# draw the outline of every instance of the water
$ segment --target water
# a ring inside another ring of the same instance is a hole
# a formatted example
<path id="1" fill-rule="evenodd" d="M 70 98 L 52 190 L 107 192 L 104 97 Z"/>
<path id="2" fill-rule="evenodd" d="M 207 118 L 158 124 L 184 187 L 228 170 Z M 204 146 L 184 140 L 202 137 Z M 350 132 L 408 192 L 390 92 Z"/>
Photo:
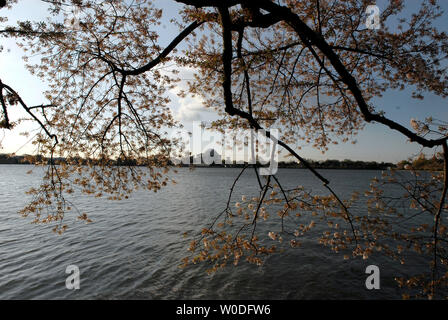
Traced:
<path id="1" fill-rule="evenodd" d="M 0 165 L 0 299 L 401 299 L 401 294 L 392 278 L 409 271 L 398 264 L 376 255 L 366 261 L 361 259 L 345 261 L 341 254 L 335 254 L 312 239 L 304 239 L 302 247 L 271 256 L 260 267 L 244 263 L 236 267 L 232 265 L 211 275 L 206 274 L 207 265 L 197 265 L 182 269 L 178 268 L 182 258 L 186 256 L 188 244 L 182 235 L 186 231 L 190 234 L 197 233 L 211 221 L 225 206 L 230 186 L 241 169 L 199 168 L 193 171 L 183 167 L 175 177 L 177 184 L 168 186 L 159 193 L 138 191 L 129 199 L 122 201 L 111 201 L 81 197 L 76 198 L 76 206 L 95 221 L 89 225 L 69 217 L 69 229 L 61 236 L 53 233 L 49 225 L 33 225 L 30 218 L 26 219 L 17 214 L 30 198 L 23 193 L 32 186 L 37 186 L 40 180 L 39 170 L 30 175 L 25 173 L 33 166 L 19 165 Z M 367 190 L 371 178 L 382 175 L 380 171 L 322 170 L 333 186 L 344 197 L 355 191 Z M 280 169 L 279 176 L 285 187 L 303 185 L 319 191 L 322 185 L 304 169 Z M 365 270 L 368 264 L 377 264 L 381 271 L 381 290 L 367 290 L 364 285 L 366 277 Z M 239 200 L 241 194 L 249 194 L 257 188 L 253 170 L 247 170 L 238 183 L 234 199 Z M 73 264 L 79 267 L 81 275 L 81 290 L 69 290 L 65 288 L 66 267 Z M 414 271 L 428 266 L 417 261 L 409 267 Z"/>

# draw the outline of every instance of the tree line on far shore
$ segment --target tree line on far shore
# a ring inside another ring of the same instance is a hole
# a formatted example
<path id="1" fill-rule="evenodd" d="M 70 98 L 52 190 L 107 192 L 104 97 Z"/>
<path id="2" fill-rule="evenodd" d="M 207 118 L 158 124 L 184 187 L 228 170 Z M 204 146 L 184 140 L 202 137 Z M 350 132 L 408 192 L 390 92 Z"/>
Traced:
<path id="1" fill-rule="evenodd" d="M 358 169 L 385 170 L 391 168 L 402 170 L 412 169 L 419 170 L 426 170 L 437 171 L 442 170 L 443 164 L 443 160 L 434 156 L 428 159 L 424 154 L 415 159 L 402 160 L 396 164 L 389 162 L 363 161 L 356 161 L 348 159 L 342 160 L 329 159 L 327 160 L 307 160 L 314 168 L 321 169 Z M 31 164 L 36 163 L 36 160 L 46 160 L 41 156 L 17 155 L 4 154 L 0 154 L 0 164 Z M 304 168 L 304 164 L 293 161 L 281 161 L 277 164 L 279 168 Z M 218 164 L 210 165 L 216 167 L 241 167 L 245 165 L 244 163 L 225 164 L 223 160 L 222 165 Z M 132 165 L 138 165 L 135 163 L 117 163 L 115 164 Z M 57 163 L 65 160 L 61 158 L 59 159 L 55 159 Z"/>
<path id="2" fill-rule="evenodd" d="M 418 170 L 441 171 L 443 170 L 444 161 L 442 158 L 435 156 L 428 158 L 423 154 L 415 159 L 402 160 L 396 164 L 396 168 L 402 170 L 411 169 Z"/>

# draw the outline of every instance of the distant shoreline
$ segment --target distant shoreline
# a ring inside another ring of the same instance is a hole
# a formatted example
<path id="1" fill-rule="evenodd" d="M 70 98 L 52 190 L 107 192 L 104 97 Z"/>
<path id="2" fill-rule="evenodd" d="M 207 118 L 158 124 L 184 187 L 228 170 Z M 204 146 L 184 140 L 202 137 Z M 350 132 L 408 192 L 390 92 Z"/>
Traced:
<path id="1" fill-rule="evenodd" d="M 407 170 L 412 169 L 416 170 L 435 171 L 443 170 L 443 160 L 433 157 L 428 159 L 423 155 L 414 160 L 404 160 L 397 163 L 354 160 L 347 159 L 341 160 L 330 159 L 317 161 L 310 159 L 306 159 L 309 165 L 315 169 L 355 170 L 386 170 L 390 169 Z M 219 157 L 212 159 L 216 162 L 210 165 L 206 164 L 209 161 L 204 161 L 203 153 L 186 159 L 187 164 L 176 165 L 170 161 L 164 163 L 156 161 L 154 166 L 160 166 L 179 167 L 208 168 L 242 168 L 246 165 L 252 165 L 246 162 L 244 163 L 227 163 Z M 56 158 L 52 160 L 42 156 L 0 154 L 0 164 L 7 165 L 13 164 L 20 165 L 26 164 L 33 165 L 36 161 L 44 164 L 53 161 L 56 165 L 67 161 L 65 158 Z M 277 168 L 286 169 L 307 169 L 303 163 L 295 162 L 277 161 Z M 126 161 L 116 160 L 109 160 L 109 165 L 116 166 L 146 166 L 141 162 L 131 159 Z M 95 160 L 78 158 L 73 160 L 77 160 L 81 164 L 86 164 L 96 162 Z M 257 162 L 257 167 L 268 167 L 268 165 Z M 213 157 L 214 150 L 210 153 Z"/>
<path id="2" fill-rule="evenodd" d="M 228 167 L 222 166 L 216 165 L 218 166 L 179 166 L 181 167 L 175 166 L 168 166 L 174 169 L 185 168 L 200 169 L 204 168 L 223 169 L 234 169 L 243 168 L 243 166 L 234 166 Z M 315 169 L 322 170 L 350 170 L 369 171 L 367 170 L 373 171 L 388 170 L 393 169 L 391 168 L 337 168 L 323 167 L 315 168 Z M 0 163 L 0 166 L 7 165 L 28 165 L 33 166 L 36 164 L 30 163 Z M 278 169 L 282 169 L 309 170 L 304 167 L 278 167 Z M 444 170 L 442 170 L 417 169 L 417 171 L 424 171 L 441 172 Z M 411 169 L 407 169 L 394 167 L 393 168 L 398 171 L 408 171 Z"/>
<path id="3" fill-rule="evenodd" d="M 244 165 L 226 165 L 228 166 L 220 165 L 208 165 L 210 166 L 205 165 L 193 166 L 195 165 L 190 166 L 186 165 L 180 166 L 170 165 L 169 168 L 185 168 L 200 169 L 204 168 L 227 169 L 236 169 L 240 168 L 240 169 L 244 167 Z M 315 169 L 330 170 L 386 170 L 391 167 L 384 168 L 380 167 L 376 168 L 350 167 L 314 167 Z M 0 162 L 0 165 L 37 165 L 29 162 L 21 162 L 17 163 L 13 162 Z M 277 169 L 298 169 L 309 170 L 305 167 L 295 166 L 296 167 L 288 166 L 278 166 Z M 269 168 L 266 166 L 258 166 L 261 168 Z M 139 167 L 144 167 L 143 165 Z"/>

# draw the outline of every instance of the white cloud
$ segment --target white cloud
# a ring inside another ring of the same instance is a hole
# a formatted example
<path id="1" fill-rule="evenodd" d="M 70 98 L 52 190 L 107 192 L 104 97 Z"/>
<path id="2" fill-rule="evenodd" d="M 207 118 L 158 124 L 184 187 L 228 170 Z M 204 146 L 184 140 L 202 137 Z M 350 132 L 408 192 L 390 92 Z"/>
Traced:
<path id="1" fill-rule="evenodd" d="M 209 112 L 203 105 L 203 99 L 199 97 L 195 96 L 196 97 L 191 97 L 179 98 L 179 106 L 177 111 L 175 114 L 176 119 L 180 121 L 197 121 L 202 119 L 201 112 Z"/>
<path id="2" fill-rule="evenodd" d="M 202 97 L 198 96 L 193 96 L 187 93 L 186 97 L 179 97 L 178 93 L 182 90 L 186 92 L 188 91 L 187 81 L 194 78 L 195 69 L 183 67 L 179 69 L 178 76 L 181 80 L 174 89 L 170 89 L 170 95 L 172 99 L 172 103 L 171 107 L 174 117 L 178 120 L 182 122 L 187 122 L 205 120 L 210 120 L 215 113 L 213 110 L 204 107 L 204 101 Z"/>

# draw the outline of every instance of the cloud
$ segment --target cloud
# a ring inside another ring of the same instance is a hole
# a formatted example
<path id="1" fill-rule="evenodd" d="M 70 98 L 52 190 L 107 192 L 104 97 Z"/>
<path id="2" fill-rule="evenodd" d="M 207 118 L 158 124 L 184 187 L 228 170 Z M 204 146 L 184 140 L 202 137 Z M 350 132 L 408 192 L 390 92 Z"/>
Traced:
<path id="1" fill-rule="evenodd" d="M 175 114 L 176 119 L 180 121 L 197 121 L 202 119 L 201 112 L 208 112 L 208 110 L 203 107 L 203 99 L 199 97 L 195 96 L 196 97 L 187 97 L 178 99 L 179 105 L 177 112 Z"/>
<path id="2" fill-rule="evenodd" d="M 209 120 L 210 116 L 214 115 L 214 111 L 204 107 L 204 101 L 202 97 L 198 96 L 194 96 L 187 94 L 186 97 L 179 97 L 178 94 L 181 90 L 186 91 L 188 90 L 187 81 L 194 78 L 195 69 L 183 67 L 177 70 L 179 71 L 178 77 L 182 80 L 176 86 L 176 87 L 170 90 L 170 95 L 172 99 L 172 103 L 171 107 L 174 117 L 178 120 L 182 122 L 187 122 L 205 120 Z"/>

